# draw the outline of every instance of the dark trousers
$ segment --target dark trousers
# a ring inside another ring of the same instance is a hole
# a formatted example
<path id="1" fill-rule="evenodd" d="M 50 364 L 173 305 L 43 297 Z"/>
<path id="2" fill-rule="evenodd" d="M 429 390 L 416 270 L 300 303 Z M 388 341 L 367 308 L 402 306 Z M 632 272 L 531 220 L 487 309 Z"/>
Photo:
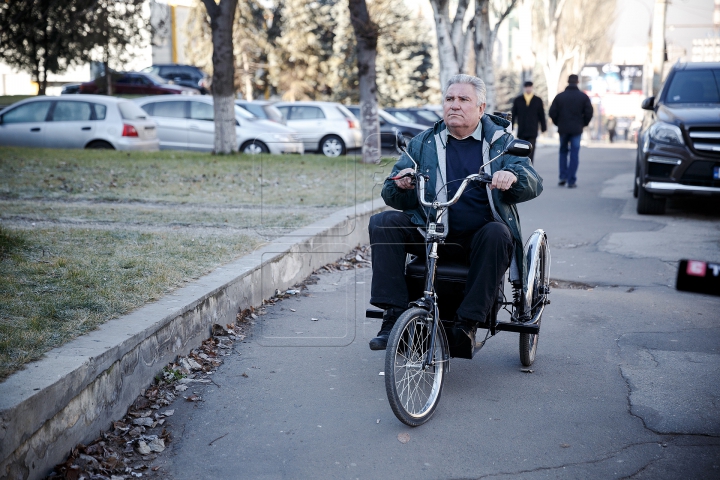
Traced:
<path id="1" fill-rule="evenodd" d="M 568 134 L 560 134 L 559 163 L 559 179 L 571 185 L 575 184 L 577 179 L 576 175 L 579 163 L 579 153 L 581 138 L 581 134 L 572 135 Z M 568 160 L 568 152 L 569 154 L 569 163 Z"/>
<path id="2" fill-rule="evenodd" d="M 528 158 L 532 162 L 530 163 L 534 163 L 534 157 L 536 142 L 536 136 L 531 137 L 529 136 L 522 136 L 518 135 L 518 139 L 527 141 L 531 143 L 533 148 Z"/>
<path id="3" fill-rule="evenodd" d="M 451 259 L 465 261 L 470 267 L 464 293 L 464 299 L 456 313 L 463 319 L 483 323 L 495 300 L 499 283 L 510 264 L 513 250 L 513 239 L 509 228 L 502 222 L 490 222 L 477 231 L 464 235 L 450 236 L 444 245 L 440 245 L 438 253 L 441 262 Z M 372 216 L 369 223 L 369 231 L 372 250 L 372 265 L 373 271 L 370 303 L 382 309 L 397 307 L 407 310 L 409 301 L 407 287 L 404 275 L 406 253 L 422 256 L 426 256 L 424 239 L 412 222 L 410 216 L 400 211 L 387 211 Z"/>

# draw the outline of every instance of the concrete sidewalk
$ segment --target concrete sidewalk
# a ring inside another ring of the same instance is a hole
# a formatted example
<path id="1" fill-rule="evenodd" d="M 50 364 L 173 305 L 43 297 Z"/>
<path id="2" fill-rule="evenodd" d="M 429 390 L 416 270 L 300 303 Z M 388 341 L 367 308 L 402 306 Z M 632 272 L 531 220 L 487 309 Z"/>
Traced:
<path id="1" fill-rule="evenodd" d="M 337 259 L 359 244 L 368 242 L 367 225 L 371 215 L 386 208 L 381 200 L 373 200 L 340 211 L 278 239 L 252 253 L 220 268 L 158 301 L 142 307 L 127 315 L 108 322 L 98 329 L 48 353 L 43 359 L 14 374 L 0 385 L 0 477 L 11 479 L 42 479 L 53 466 L 63 460 L 69 449 L 79 443 L 91 440 L 114 419 L 120 418 L 141 391 L 167 363 L 197 347 L 203 339 L 209 337 L 212 324 L 233 323 L 239 310 L 258 305 L 278 289 L 284 289 L 301 281 L 316 269 Z"/>

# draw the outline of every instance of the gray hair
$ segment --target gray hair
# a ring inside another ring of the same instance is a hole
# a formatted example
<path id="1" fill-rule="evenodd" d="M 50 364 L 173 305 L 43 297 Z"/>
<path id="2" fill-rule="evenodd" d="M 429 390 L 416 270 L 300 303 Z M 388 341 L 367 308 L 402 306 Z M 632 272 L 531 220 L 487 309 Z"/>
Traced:
<path id="1" fill-rule="evenodd" d="M 454 84 L 469 84 L 474 87 L 478 98 L 478 106 L 486 102 L 486 87 L 483 80 L 475 76 L 464 74 L 456 74 L 449 79 L 444 91 L 443 92 L 443 102 L 450 86 Z"/>

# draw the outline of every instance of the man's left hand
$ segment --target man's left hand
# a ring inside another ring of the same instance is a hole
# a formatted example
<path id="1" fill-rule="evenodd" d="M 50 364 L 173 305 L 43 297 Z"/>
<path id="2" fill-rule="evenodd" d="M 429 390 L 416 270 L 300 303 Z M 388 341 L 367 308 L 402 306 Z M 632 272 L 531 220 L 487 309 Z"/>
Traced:
<path id="1" fill-rule="evenodd" d="M 517 177 L 512 173 L 508 171 L 503 170 L 499 170 L 493 175 L 492 182 L 490 186 L 491 190 L 496 188 L 502 191 L 505 191 L 511 188 L 513 184 L 517 181 Z"/>

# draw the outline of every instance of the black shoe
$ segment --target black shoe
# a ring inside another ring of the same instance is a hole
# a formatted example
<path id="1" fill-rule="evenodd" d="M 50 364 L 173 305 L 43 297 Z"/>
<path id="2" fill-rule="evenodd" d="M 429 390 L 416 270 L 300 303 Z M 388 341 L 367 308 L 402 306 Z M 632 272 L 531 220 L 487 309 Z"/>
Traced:
<path id="1" fill-rule="evenodd" d="M 561 180 L 558 182 L 558 186 L 565 186 L 566 184 L 566 180 Z"/>
<path id="2" fill-rule="evenodd" d="M 396 308 L 386 309 L 383 315 L 383 320 L 381 328 L 376 337 L 370 340 L 369 345 L 371 350 L 386 350 L 389 335 L 395 323 L 399 317 L 404 311 L 403 309 Z"/>
<path id="3" fill-rule="evenodd" d="M 574 184 L 568 184 L 568 188 L 577 188 L 577 185 L 573 183 Z"/>

